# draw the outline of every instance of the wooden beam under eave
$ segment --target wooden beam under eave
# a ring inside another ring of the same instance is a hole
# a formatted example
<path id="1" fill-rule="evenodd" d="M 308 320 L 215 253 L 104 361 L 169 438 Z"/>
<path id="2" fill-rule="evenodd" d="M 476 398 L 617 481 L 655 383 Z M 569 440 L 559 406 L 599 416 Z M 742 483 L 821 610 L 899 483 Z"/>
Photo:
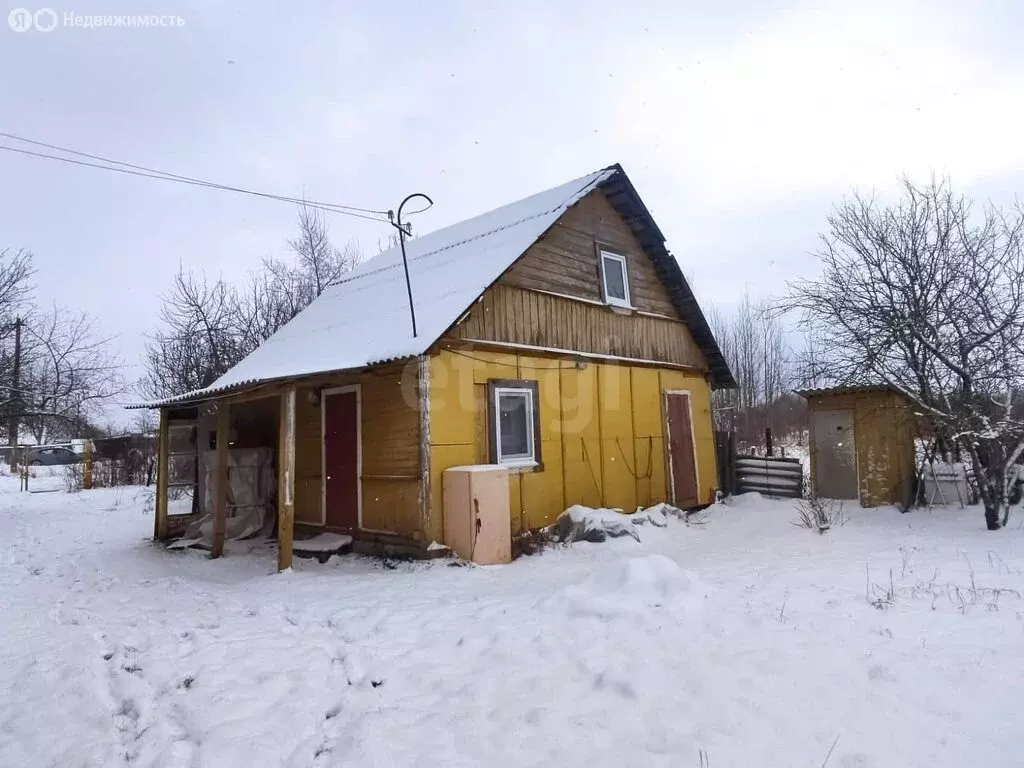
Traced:
<path id="1" fill-rule="evenodd" d="M 169 435 L 168 412 L 167 408 L 161 408 L 160 413 L 157 453 L 157 473 L 155 506 L 154 539 L 160 541 L 166 540 L 169 532 L 168 515 L 168 482 L 169 460 Z"/>
<path id="2" fill-rule="evenodd" d="M 280 395 L 281 407 L 279 426 L 278 483 L 278 572 L 292 568 L 293 552 L 295 477 L 296 394 L 294 385 Z"/>
<path id="3" fill-rule="evenodd" d="M 226 512 L 228 496 L 228 456 L 230 424 L 230 406 L 224 402 L 218 402 L 216 409 L 216 445 L 213 530 L 213 537 L 210 558 L 218 558 L 223 555 L 226 527 Z"/>

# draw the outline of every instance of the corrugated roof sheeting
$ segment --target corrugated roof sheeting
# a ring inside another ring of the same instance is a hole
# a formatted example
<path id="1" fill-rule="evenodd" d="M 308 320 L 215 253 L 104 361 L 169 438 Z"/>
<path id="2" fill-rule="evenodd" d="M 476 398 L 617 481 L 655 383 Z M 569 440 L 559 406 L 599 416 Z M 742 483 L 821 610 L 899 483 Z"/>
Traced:
<path id="1" fill-rule="evenodd" d="M 864 385 L 842 385 L 825 388 L 817 388 L 794 391 L 800 396 L 805 398 L 840 395 L 870 394 L 881 393 L 894 393 L 901 394 L 897 388 L 884 384 L 868 384 Z"/>

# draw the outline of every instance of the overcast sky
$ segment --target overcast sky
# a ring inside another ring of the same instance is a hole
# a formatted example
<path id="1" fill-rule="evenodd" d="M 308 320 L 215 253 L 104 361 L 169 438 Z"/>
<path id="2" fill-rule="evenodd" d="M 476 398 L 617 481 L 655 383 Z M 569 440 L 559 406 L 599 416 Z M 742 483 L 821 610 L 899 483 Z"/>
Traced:
<path id="1" fill-rule="evenodd" d="M 770 4 L 765 2 L 415 2 L 112 2 L 93 0 L 50 6 L 58 16 L 139 13 L 181 16 L 181 27 L 11 31 L 4 21 L 19 3 L 3 0 L 0 39 L 0 130 L 145 166 L 274 193 L 373 208 L 393 208 L 407 192 L 426 191 L 437 204 L 414 225 L 427 232 L 615 162 L 623 164 L 705 304 L 730 304 L 748 287 L 759 296 L 780 292 L 787 278 L 816 271 L 809 254 L 832 202 L 852 186 L 891 190 L 898 174 L 949 173 L 960 187 L 978 196 L 1011 202 L 1024 180 L 1022 45 L 1024 10 L 1019 2 L 855 2 Z M 37 257 L 39 298 L 92 312 L 116 341 L 127 364 L 138 366 L 146 332 L 154 327 L 160 296 L 179 264 L 240 279 L 267 254 L 283 255 L 295 228 L 295 210 L 281 203 L 0 153 L 0 246 L 29 248 Z M 342 216 L 330 217 L 334 240 L 356 239 L 369 257 L 389 232 L 382 226 Z"/>

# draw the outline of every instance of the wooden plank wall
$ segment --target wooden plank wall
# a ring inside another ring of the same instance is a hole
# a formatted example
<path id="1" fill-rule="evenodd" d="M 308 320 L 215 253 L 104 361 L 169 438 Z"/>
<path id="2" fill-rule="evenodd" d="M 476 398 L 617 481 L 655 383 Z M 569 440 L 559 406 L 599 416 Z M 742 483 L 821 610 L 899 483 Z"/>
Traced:
<path id="1" fill-rule="evenodd" d="M 894 393 L 882 392 L 826 395 L 813 397 L 808 400 L 808 410 L 854 410 L 854 433 L 860 500 L 862 506 L 908 503 L 915 470 L 914 447 L 915 423 L 912 411 L 904 400 Z M 810 455 L 812 476 L 817 472 L 817 459 L 812 435 Z"/>
<path id="2" fill-rule="evenodd" d="M 666 288 L 657 275 L 653 265 L 630 228 L 600 190 L 595 190 L 569 209 L 549 231 L 523 255 L 501 279 L 500 284 L 521 288 L 559 293 L 599 301 L 604 300 L 600 267 L 595 246 L 595 241 L 626 257 L 631 301 L 638 310 L 679 318 Z"/>
<path id="3" fill-rule="evenodd" d="M 443 470 L 449 467 L 488 462 L 488 411 L 485 386 L 489 379 L 522 379 L 538 381 L 543 468 L 510 475 L 511 526 L 514 532 L 549 524 L 570 504 L 617 507 L 629 511 L 667 499 L 665 420 L 661 409 L 664 390 L 688 390 L 692 393 L 699 493 L 702 503 L 713 502 L 717 474 L 710 406 L 710 388 L 702 376 L 675 370 L 588 362 L 580 367 L 564 357 L 508 354 L 479 350 L 443 350 L 430 359 L 431 522 L 426 537 L 443 542 Z"/>
<path id="4" fill-rule="evenodd" d="M 465 320 L 454 329 L 453 335 L 461 340 L 499 341 L 543 347 L 672 363 L 706 370 L 706 363 L 690 332 L 682 321 L 620 312 L 607 307 L 499 284 L 489 289 L 473 307 Z"/>
<path id="5" fill-rule="evenodd" d="M 339 375 L 318 380 L 314 386 L 307 385 L 298 387 L 296 409 L 296 481 L 295 518 L 297 522 L 316 524 L 322 522 L 322 451 L 321 406 L 317 399 L 308 395 L 331 387 L 359 384 L 362 410 L 362 484 L 364 529 L 410 536 L 417 535 L 420 529 L 419 490 L 419 410 L 417 388 L 417 366 L 413 363 L 393 363 L 365 372 Z"/>

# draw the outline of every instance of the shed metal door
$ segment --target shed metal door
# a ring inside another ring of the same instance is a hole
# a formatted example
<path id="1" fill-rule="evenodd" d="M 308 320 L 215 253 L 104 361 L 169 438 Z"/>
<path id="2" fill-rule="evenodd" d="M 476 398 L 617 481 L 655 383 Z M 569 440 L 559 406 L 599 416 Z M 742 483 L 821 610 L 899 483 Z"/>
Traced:
<path id="1" fill-rule="evenodd" d="M 817 495 L 824 498 L 843 499 L 858 499 L 856 455 L 854 439 L 854 411 L 849 409 L 837 410 L 812 410 L 812 428 L 816 457 L 815 488 Z"/>

